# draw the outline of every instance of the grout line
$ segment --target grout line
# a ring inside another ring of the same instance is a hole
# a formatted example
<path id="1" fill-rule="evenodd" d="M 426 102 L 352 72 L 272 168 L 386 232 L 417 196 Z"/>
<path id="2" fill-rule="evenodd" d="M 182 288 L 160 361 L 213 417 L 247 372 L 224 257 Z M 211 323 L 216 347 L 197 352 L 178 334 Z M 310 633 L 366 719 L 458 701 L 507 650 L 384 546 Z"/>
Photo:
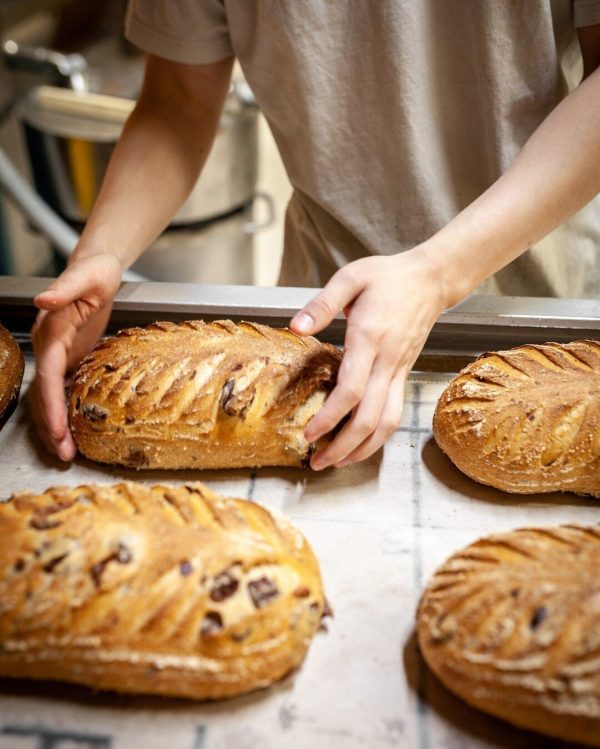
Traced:
<path id="1" fill-rule="evenodd" d="M 423 580 L 421 539 L 422 520 L 421 465 L 421 444 L 419 439 L 416 448 L 411 454 L 411 474 L 413 517 L 413 590 L 415 603 L 419 598 Z M 417 706 L 417 720 L 418 742 L 419 749 L 428 749 L 430 745 L 430 739 L 428 721 L 428 706 L 426 700 L 427 672 L 421 657 L 417 661 L 418 667 L 416 692 Z M 421 434 L 423 429 L 420 425 L 421 397 L 422 388 L 420 383 L 412 383 L 412 409 L 410 430 L 414 433 Z"/>
<path id="2" fill-rule="evenodd" d="M 418 434 L 431 434 L 431 429 L 424 427 L 418 427 L 412 426 L 403 426 L 399 427 L 396 431 L 401 433 Z"/>
<path id="3" fill-rule="evenodd" d="M 248 501 L 253 501 L 254 494 L 256 482 L 256 472 L 257 471 L 253 470 L 250 472 L 249 483 L 246 497 Z"/>

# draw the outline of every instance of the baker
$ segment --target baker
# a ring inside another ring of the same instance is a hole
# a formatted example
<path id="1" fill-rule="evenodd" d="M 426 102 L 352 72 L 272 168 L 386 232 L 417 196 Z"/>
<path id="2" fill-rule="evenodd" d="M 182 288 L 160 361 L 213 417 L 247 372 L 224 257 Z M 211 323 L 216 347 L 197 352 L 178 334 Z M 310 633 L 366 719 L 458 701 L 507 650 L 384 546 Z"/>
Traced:
<path id="1" fill-rule="evenodd" d="M 305 430 L 311 442 L 330 430 L 348 413 L 351 417 L 330 444 L 312 457 L 312 467 L 341 466 L 369 457 L 386 441 L 400 423 L 405 380 L 439 314 L 475 290 L 524 295 L 596 296 L 600 289 L 600 201 L 594 199 L 600 190 L 600 22 L 600 0 L 483 0 L 402 2 L 389 0 L 343 2 L 246 0 L 132 0 L 127 17 L 127 37 L 149 53 L 142 93 L 112 157 L 100 195 L 67 269 L 35 301 L 40 310 L 32 335 L 38 368 L 32 392 L 36 421 L 49 449 L 68 462 L 76 454 L 65 416 L 64 383 L 66 373 L 95 343 L 105 327 L 122 273 L 169 223 L 195 183 L 211 147 L 230 80 L 234 57 L 238 59 L 273 133 L 294 190 L 287 212 L 280 284 L 323 287 L 290 324 L 298 334 L 317 334 L 342 310 L 347 318 L 345 353 L 336 388 Z M 568 80 L 580 54 L 583 60 L 582 82 Z"/>

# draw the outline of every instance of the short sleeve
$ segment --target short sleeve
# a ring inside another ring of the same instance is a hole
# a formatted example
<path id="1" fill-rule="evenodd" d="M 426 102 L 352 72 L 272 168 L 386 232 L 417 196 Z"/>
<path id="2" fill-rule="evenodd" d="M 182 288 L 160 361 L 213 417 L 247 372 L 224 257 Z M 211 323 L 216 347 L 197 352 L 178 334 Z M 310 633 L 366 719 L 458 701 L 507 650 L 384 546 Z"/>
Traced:
<path id="1" fill-rule="evenodd" d="M 600 0 L 574 0 L 574 21 L 577 28 L 600 24 Z"/>
<path id="2" fill-rule="evenodd" d="M 127 39 L 145 51 L 170 60 L 187 64 L 206 64 L 230 57 L 233 53 L 223 0 L 130 0 L 125 23 L 125 34 Z"/>

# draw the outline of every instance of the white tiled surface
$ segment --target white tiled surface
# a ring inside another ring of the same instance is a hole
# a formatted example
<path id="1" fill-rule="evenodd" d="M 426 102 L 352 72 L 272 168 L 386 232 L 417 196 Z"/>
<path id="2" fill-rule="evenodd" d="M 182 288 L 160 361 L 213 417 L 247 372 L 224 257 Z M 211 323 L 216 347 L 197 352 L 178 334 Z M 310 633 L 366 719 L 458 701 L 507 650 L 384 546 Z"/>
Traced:
<path id="1" fill-rule="evenodd" d="M 268 690 L 216 704 L 95 694 L 77 687 L 0 682 L 0 749 L 278 749 L 384 749 L 391 746 L 421 749 L 547 749 L 567 746 L 517 729 L 474 711 L 447 693 L 429 674 L 415 648 L 413 633 L 415 607 L 424 581 L 449 554 L 487 532 L 534 524 L 598 521 L 596 503 L 573 495 L 509 496 L 477 484 L 458 473 L 435 446 L 429 433 L 433 406 L 446 380 L 443 376 L 414 377 L 408 389 L 403 425 L 380 454 L 357 466 L 321 473 L 277 469 L 195 472 L 154 472 L 105 467 L 81 459 L 65 467 L 42 452 L 32 431 L 23 401 L 0 433 L 0 469 L 3 497 L 19 489 L 43 490 L 50 485 L 125 479 L 153 482 L 200 480 L 225 494 L 247 497 L 285 512 L 309 538 L 320 560 L 327 592 L 336 614 L 325 632 L 317 633 L 301 671 Z M 46 744 L 40 739 L 39 730 L 46 731 Z"/>

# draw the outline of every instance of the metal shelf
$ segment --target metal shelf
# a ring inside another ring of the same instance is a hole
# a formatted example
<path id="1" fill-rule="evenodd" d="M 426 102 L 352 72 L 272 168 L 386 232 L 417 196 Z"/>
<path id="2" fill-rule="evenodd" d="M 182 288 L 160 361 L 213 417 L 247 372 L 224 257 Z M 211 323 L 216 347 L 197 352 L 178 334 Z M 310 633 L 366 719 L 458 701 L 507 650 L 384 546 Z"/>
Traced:
<path id="1" fill-rule="evenodd" d="M 424 349 L 425 358 L 453 357 L 468 358 L 490 349 L 500 349 L 522 344 L 552 341 L 562 342 L 586 338 L 600 338 L 600 300 L 576 300 L 516 297 L 473 296 L 443 314 L 433 328 Z M 146 325 L 158 319 L 176 321 L 193 318 L 251 320 L 275 326 L 285 326 L 296 311 L 316 293 L 315 289 L 297 288 L 210 285 L 153 282 L 123 283 L 117 294 L 109 326 L 109 333 L 125 327 Z M 32 299 L 49 285 L 50 279 L 14 277 L 0 277 L 0 321 L 15 333 L 27 336 L 36 314 Z M 345 320 L 340 316 L 318 337 L 339 345 L 343 343 Z"/>

